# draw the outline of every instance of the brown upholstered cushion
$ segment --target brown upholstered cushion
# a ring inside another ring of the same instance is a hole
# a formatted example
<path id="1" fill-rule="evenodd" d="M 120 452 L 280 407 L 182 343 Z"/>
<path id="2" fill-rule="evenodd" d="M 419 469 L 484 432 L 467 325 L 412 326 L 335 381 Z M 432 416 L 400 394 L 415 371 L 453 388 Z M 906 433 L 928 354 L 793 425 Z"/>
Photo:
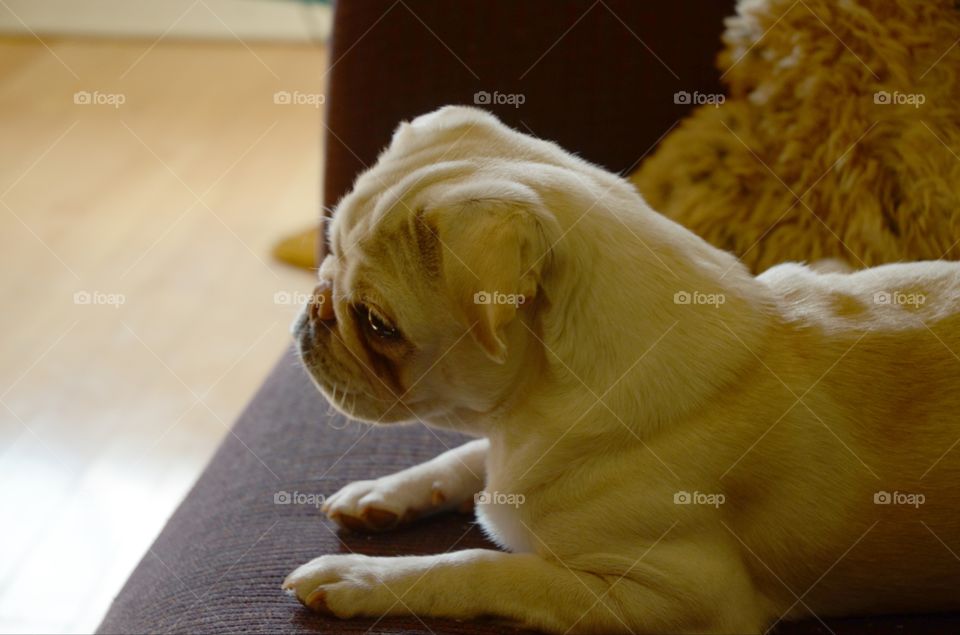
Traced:
<path id="1" fill-rule="evenodd" d="M 312 506 L 274 503 L 277 491 L 329 494 L 353 480 L 387 474 L 431 457 L 464 440 L 457 434 L 428 430 L 422 425 L 371 428 L 328 413 L 329 406 L 317 392 L 291 353 L 283 358 L 240 419 L 200 479 L 131 576 L 99 629 L 99 633 L 326 633 L 489 634 L 518 632 L 493 622 L 462 622 L 392 618 L 341 621 L 312 614 L 280 590 L 281 579 L 294 567 L 320 554 L 352 551 L 372 555 L 430 554 L 456 549 L 489 545 L 468 516 L 454 515 L 425 520 L 403 531 L 372 536 L 341 534 Z M 838 635 L 892 635 L 960 632 L 960 618 L 924 617 L 831 621 L 830 628 Z M 783 627 L 777 635 L 830 633 L 817 621 Z"/>

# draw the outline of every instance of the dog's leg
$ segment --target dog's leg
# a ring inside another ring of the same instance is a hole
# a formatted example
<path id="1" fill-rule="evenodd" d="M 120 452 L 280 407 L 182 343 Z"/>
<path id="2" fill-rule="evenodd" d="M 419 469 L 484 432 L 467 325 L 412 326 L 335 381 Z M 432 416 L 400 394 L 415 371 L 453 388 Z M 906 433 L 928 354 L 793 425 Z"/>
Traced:
<path id="1" fill-rule="evenodd" d="M 443 511 L 461 509 L 465 511 L 472 508 L 474 494 L 484 487 L 485 459 L 489 445 L 487 439 L 478 439 L 448 451 L 427 462 L 381 478 L 351 483 L 327 499 L 322 509 L 326 515 L 345 528 L 361 531 L 381 531 L 390 529 L 419 517 Z"/>
<path id="2" fill-rule="evenodd" d="M 300 567 L 288 576 L 283 585 L 312 610 L 342 618 L 398 615 L 471 619 L 483 616 L 505 618 L 526 627 L 557 633 L 648 633 L 671 632 L 712 633 L 758 633 L 763 624 L 748 575 L 738 566 L 712 558 L 711 554 L 680 549 L 667 560 L 649 557 L 650 562 L 618 562 L 605 573 L 588 572 L 533 554 L 515 554 L 483 549 L 473 549 L 431 556 L 371 557 L 355 554 L 322 556 Z"/>

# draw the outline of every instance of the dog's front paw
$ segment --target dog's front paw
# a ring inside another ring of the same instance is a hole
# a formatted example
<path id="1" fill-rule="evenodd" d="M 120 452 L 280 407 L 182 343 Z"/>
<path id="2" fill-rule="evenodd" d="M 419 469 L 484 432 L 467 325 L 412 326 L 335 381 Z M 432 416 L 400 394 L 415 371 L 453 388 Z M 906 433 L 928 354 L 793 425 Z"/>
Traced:
<path id="1" fill-rule="evenodd" d="M 370 557 L 357 554 L 321 556 L 299 567 L 287 576 L 282 587 L 294 595 L 304 605 L 317 612 L 342 618 L 348 618 L 358 615 L 380 616 L 401 603 L 397 595 L 390 590 L 385 580 L 387 569 L 382 558 Z"/>
<path id="2" fill-rule="evenodd" d="M 420 517 L 443 509 L 447 501 L 442 484 L 427 475 L 417 478 L 407 474 L 400 473 L 373 480 L 358 481 L 348 485 L 326 500 L 321 509 L 330 518 L 341 526 L 353 531 L 385 531 L 411 522 Z"/>
<path id="3" fill-rule="evenodd" d="M 326 500 L 321 509 L 331 519 L 344 528 L 355 531 L 386 531 L 415 520 L 424 509 L 415 492 L 408 491 L 403 487 L 389 486 L 381 479 L 359 481 L 351 483 Z"/>

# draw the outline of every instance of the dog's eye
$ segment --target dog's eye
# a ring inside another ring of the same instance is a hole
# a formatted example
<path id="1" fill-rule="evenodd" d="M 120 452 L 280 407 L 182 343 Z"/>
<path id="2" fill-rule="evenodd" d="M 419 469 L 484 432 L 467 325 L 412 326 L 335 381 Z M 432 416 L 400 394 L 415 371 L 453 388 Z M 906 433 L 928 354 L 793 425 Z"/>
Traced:
<path id="1" fill-rule="evenodd" d="M 399 331 L 367 306 L 361 304 L 358 308 L 361 319 L 365 321 L 366 326 L 370 332 L 383 339 L 395 339 L 399 337 Z"/>

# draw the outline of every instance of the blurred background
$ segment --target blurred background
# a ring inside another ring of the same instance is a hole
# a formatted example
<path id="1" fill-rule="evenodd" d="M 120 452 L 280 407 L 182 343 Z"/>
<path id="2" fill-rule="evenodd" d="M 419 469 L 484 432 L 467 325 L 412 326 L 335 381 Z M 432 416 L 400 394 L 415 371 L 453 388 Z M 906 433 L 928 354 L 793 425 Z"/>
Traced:
<path id="1" fill-rule="evenodd" d="M 287 231 L 309 225 L 318 215 L 324 73 L 330 18 L 329 6 L 273 0 L 0 0 L 0 281 L 2 348 L 0 359 L 0 508 L 5 516 L 0 541 L 0 632 L 91 632 L 111 600 L 287 344 L 287 331 L 312 275 L 273 261 L 270 248 Z M 60 586 L 54 597 L 36 590 Z"/>

